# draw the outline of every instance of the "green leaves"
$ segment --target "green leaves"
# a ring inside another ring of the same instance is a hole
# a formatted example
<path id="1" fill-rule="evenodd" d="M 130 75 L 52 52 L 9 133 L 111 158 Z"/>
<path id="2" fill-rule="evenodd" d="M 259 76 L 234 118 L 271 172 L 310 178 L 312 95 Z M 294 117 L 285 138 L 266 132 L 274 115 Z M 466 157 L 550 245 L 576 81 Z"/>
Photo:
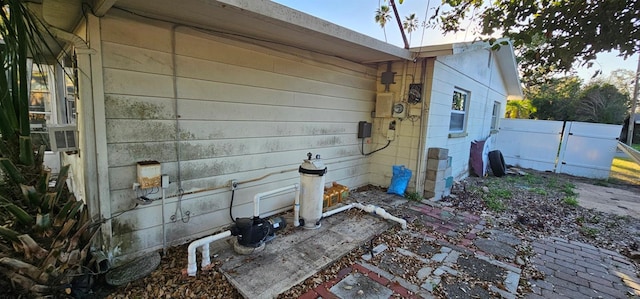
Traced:
<path id="1" fill-rule="evenodd" d="M 640 28 L 637 17 L 640 13 L 640 0 L 621 1 L 613 0 L 590 1 L 548 0 L 526 0 L 522 1 L 506 0 L 493 1 L 491 5 L 485 5 L 483 0 L 444 0 L 432 18 L 438 21 L 440 28 L 446 32 L 457 32 L 469 27 L 466 22 L 477 25 L 471 27 L 475 35 L 485 38 L 498 34 L 513 40 L 519 57 L 524 81 L 540 82 L 542 78 L 546 78 L 555 73 L 568 71 L 577 63 L 583 64 L 595 59 L 597 53 L 613 50 L 618 50 L 624 58 L 640 51 Z"/>
<path id="2" fill-rule="evenodd" d="M 0 276 L 22 292 L 28 292 L 28 297 L 56 296 L 62 289 L 61 285 L 70 283 L 74 276 L 79 273 L 89 250 L 90 241 L 97 231 L 97 226 L 91 224 L 85 205 L 66 190 L 65 183 L 69 170 L 68 165 L 61 168 L 54 187 L 50 187 L 51 173 L 43 168 L 44 146 L 35 149 L 30 135 L 28 75 L 31 70 L 27 57 L 32 58 L 36 64 L 45 56 L 54 57 L 58 55 L 50 51 L 45 41 L 56 39 L 43 37 L 49 32 L 40 30 L 42 22 L 32 15 L 23 0 L 2 0 L 0 12 L 0 38 L 5 41 L 0 47 L 0 133 L 0 183 L 3 191 L 0 195 L 1 223 L 6 225 L 0 227 L 0 237 L 3 242 L 10 242 L 13 246 L 0 245 Z"/>
<path id="3" fill-rule="evenodd" d="M 24 177 L 12 162 L 12 161 L 7 158 L 0 158 L 0 170 L 6 173 L 13 182 L 17 184 L 21 184 L 26 183 L 26 179 Z"/>
<path id="4" fill-rule="evenodd" d="M 21 224 L 29 227 L 33 225 L 35 221 L 33 217 L 23 209 L 15 204 L 10 200 L 4 196 L 0 195 L 0 206 L 6 210 L 14 216 L 17 221 Z"/>

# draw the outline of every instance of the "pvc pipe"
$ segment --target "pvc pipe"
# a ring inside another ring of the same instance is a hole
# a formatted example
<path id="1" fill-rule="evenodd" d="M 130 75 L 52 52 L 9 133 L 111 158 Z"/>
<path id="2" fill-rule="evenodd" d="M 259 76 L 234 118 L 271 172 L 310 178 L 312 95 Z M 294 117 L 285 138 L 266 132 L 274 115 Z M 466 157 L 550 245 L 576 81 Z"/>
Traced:
<path id="1" fill-rule="evenodd" d="M 188 263 L 187 272 L 188 276 L 196 276 L 197 272 L 196 255 L 196 249 L 202 245 L 202 257 L 201 266 L 203 267 L 207 266 L 211 263 L 210 258 L 209 248 L 209 244 L 215 241 L 231 236 L 231 230 L 226 231 L 197 240 L 189 244 L 188 249 Z"/>
<path id="2" fill-rule="evenodd" d="M 391 220 L 400 223 L 403 229 L 407 229 L 407 224 L 406 220 L 394 216 L 390 214 L 380 207 L 372 205 L 363 205 L 359 203 L 352 203 L 326 212 L 322 214 L 322 218 L 328 217 L 335 214 L 348 210 L 352 208 L 357 208 L 366 212 L 381 216 L 384 219 Z"/>
<path id="3" fill-rule="evenodd" d="M 287 191 L 290 191 L 291 189 L 296 190 L 297 197 L 299 197 L 299 189 L 298 184 L 294 184 L 289 186 L 288 186 L 256 194 L 254 197 L 254 202 L 253 200 L 254 206 L 254 217 L 259 217 L 259 207 L 260 199 L 265 196 L 271 195 Z"/>
<path id="4" fill-rule="evenodd" d="M 167 251 L 166 240 L 166 232 L 165 207 L 166 193 L 166 189 L 162 188 L 162 225 L 163 245 L 163 257 L 166 256 Z"/>
<path id="5" fill-rule="evenodd" d="M 354 204 L 350 204 L 334 209 L 330 210 L 322 214 L 322 218 L 328 217 L 335 214 L 351 209 L 353 206 L 354 208 Z"/>
<path id="6" fill-rule="evenodd" d="M 378 215 L 385 219 L 394 221 L 400 223 L 403 229 L 407 229 L 407 225 L 406 220 L 396 217 L 392 215 L 387 212 L 383 208 L 375 206 L 370 204 L 365 206 L 359 203 L 352 203 L 353 207 L 360 209 L 364 211 Z"/>
<path id="7" fill-rule="evenodd" d="M 299 218 L 300 206 L 300 188 L 297 188 L 296 191 L 296 195 L 294 201 L 294 216 L 293 223 L 294 227 L 296 227 L 300 226 Z"/>

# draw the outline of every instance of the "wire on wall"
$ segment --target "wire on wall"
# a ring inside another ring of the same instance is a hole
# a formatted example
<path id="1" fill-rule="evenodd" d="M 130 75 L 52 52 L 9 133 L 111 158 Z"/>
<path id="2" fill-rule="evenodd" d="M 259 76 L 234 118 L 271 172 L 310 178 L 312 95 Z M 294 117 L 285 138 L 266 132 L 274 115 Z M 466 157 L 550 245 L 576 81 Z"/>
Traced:
<path id="1" fill-rule="evenodd" d="M 178 199 L 176 203 L 176 208 L 173 215 L 169 218 L 172 222 L 176 222 L 178 219 L 178 215 L 179 213 L 180 220 L 184 223 L 188 223 L 190 219 L 190 211 L 183 212 L 181 205 L 183 194 L 184 196 L 184 191 L 181 189 L 179 189 Z"/>
<path id="2" fill-rule="evenodd" d="M 372 155 L 372 154 L 382 150 L 386 148 L 390 145 L 391 141 L 392 140 L 388 140 L 386 145 L 381 148 L 380 148 L 368 153 L 364 153 L 364 139 L 366 138 L 362 138 L 362 143 L 361 147 L 360 152 L 363 156 L 367 156 Z"/>

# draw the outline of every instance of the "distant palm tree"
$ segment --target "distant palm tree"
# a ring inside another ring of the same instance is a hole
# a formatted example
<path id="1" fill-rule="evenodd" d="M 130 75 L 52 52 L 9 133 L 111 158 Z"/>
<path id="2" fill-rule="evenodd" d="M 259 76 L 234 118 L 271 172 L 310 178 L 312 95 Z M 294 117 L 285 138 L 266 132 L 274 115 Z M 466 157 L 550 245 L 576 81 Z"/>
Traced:
<path id="1" fill-rule="evenodd" d="M 385 27 L 386 23 L 391 20 L 390 10 L 389 6 L 383 5 L 377 10 L 376 9 L 375 22 L 378 23 L 382 27 L 385 39 L 385 42 L 387 42 L 387 39 Z"/>
<path id="2" fill-rule="evenodd" d="M 405 17 L 405 19 L 403 23 L 403 27 L 409 34 L 409 43 L 411 43 L 411 38 L 413 30 L 414 32 L 418 27 L 418 20 L 415 15 L 415 12 L 410 15 Z"/>
<path id="3" fill-rule="evenodd" d="M 536 107 L 533 106 L 530 100 L 508 100 L 506 108 L 506 113 L 505 117 L 508 118 L 529 119 L 532 113 L 536 112 Z"/>

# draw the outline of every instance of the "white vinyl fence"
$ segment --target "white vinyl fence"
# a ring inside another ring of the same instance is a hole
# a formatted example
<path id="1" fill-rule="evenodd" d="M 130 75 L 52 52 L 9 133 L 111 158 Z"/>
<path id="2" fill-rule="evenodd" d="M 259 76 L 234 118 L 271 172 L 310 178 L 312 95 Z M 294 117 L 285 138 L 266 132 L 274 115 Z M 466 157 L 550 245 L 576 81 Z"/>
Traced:
<path id="1" fill-rule="evenodd" d="M 543 171 L 562 173 L 584 177 L 602 179 L 608 178 L 612 161 L 615 155 L 618 141 L 622 127 L 621 125 L 614 125 L 591 123 L 520 119 L 501 119 L 500 130 L 496 137 L 496 148 L 502 152 L 506 164 Z"/>

